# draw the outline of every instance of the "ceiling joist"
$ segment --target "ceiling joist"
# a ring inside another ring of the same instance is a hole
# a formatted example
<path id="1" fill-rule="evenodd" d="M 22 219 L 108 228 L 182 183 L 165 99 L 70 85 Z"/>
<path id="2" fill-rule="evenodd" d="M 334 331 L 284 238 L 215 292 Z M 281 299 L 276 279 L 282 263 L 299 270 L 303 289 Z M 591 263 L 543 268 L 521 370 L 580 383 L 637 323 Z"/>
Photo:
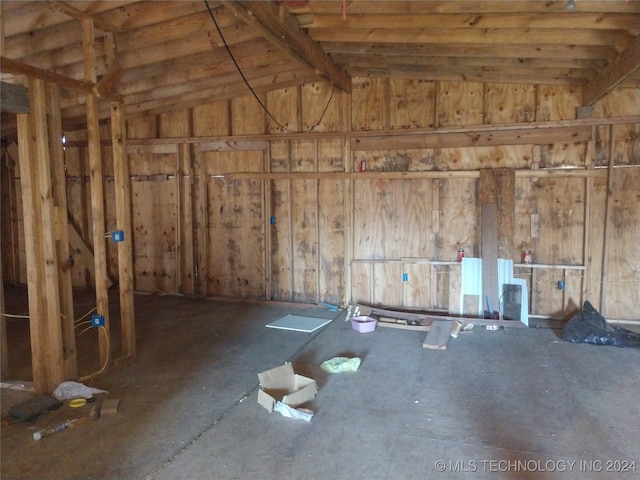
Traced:
<path id="1" fill-rule="evenodd" d="M 583 100 L 583 105 L 592 105 L 610 92 L 632 75 L 640 69 L 640 37 L 634 37 L 623 51 L 606 67 L 602 70 L 590 81 L 584 85 L 582 94 Z"/>
<path id="2" fill-rule="evenodd" d="M 314 70 L 319 75 L 335 87 L 344 92 L 351 92 L 351 79 L 342 67 L 332 60 L 309 35 L 301 32 L 298 20 L 283 7 L 279 7 L 272 2 L 250 1 L 245 2 L 233 1 L 223 1 L 224 5 L 248 23 L 257 27 L 267 39 L 284 51 Z"/>

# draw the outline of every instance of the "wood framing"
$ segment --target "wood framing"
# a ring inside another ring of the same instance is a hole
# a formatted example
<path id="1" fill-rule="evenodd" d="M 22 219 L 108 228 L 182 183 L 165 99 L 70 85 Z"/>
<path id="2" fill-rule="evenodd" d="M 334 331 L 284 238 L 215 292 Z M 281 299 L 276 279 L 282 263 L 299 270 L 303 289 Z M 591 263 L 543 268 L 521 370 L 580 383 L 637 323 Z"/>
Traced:
<path id="1" fill-rule="evenodd" d="M 298 20 L 285 9 L 272 3 L 256 1 L 224 1 L 225 6 L 249 23 L 257 28 L 276 46 L 317 72 L 327 81 L 335 87 L 344 92 L 351 92 L 351 80 L 342 67 L 337 64 L 320 48 L 316 42 L 307 35 L 301 32 Z"/>
<path id="2" fill-rule="evenodd" d="M 131 216 L 131 203 L 129 163 L 126 153 L 126 128 L 122 102 L 113 102 L 111 106 L 112 146 L 114 170 L 116 223 L 119 229 L 125 232 L 125 242 L 118 242 L 118 282 L 120 298 L 120 315 L 123 357 L 134 359 L 136 352 L 135 319 L 133 290 L 134 292 L 133 269 L 133 232 Z"/>
<path id="3" fill-rule="evenodd" d="M 99 328 L 99 351 L 100 363 L 105 369 L 111 361 L 109 322 L 108 278 L 104 202 L 104 182 L 101 149 L 101 141 L 99 123 L 99 109 L 97 96 L 91 92 L 86 96 L 86 114 L 91 193 L 91 216 L 92 220 L 96 302 L 97 314 L 102 315 L 104 319 L 104 330 Z M 90 19 L 82 20 L 83 47 L 85 62 L 85 79 L 94 84 L 96 80 L 94 26 Z"/>

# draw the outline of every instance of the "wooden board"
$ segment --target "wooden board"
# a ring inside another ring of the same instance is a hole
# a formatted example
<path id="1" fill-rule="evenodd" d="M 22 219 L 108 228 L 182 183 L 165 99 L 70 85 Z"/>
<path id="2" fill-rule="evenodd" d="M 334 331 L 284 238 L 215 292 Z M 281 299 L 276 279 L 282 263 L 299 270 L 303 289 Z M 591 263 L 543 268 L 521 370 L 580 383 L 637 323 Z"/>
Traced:
<path id="1" fill-rule="evenodd" d="M 529 122 L 535 121 L 536 90 L 534 85 L 523 84 L 484 83 L 484 124 L 493 124 Z"/>
<path id="2" fill-rule="evenodd" d="M 437 89 L 436 102 L 436 110 L 437 114 L 436 125 L 440 127 L 459 125 L 479 125 L 483 123 L 483 84 L 475 82 L 439 82 Z"/>
<path id="3" fill-rule="evenodd" d="M 435 123 L 435 97 L 436 83 L 431 81 L 407 79 L 393 78 L 389 80 L 390 88 L 390 128 L 405 129 L 416 128 L 433 127 Z"/>
<path id="4" fill-rule="evenodd" d="M 577 86 L 551 85 L 538 85 L 537 90 L 536 121 L 564 120 L 575 118 L 575 108 L 581 105 L 581 88 Z"/>
<path id="5" fill-rule="evenodd" d="M 434 320 L 431 324 L 429 331 L 423 343 L 423 348 L 442 350 L 446 349 L 453 326 L 453 321 L 446 321 Z"/>
<path id="6" fill-rule="evenodd" d="M 351 126 L 352 130 L 371 130 L 388 128 L 389 106 L 389 85 L 387 79 L 369 78 L 354 78 L 352 81 L 352 92 L 351 97 L 352 121 Z"/>

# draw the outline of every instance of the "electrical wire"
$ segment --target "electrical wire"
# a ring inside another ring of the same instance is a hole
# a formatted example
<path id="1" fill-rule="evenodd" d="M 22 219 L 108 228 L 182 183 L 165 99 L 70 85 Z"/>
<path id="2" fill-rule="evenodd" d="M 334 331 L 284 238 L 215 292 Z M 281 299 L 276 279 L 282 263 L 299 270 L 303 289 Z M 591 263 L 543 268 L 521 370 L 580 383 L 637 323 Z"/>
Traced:
<path id="1" fill-rule="evenodd" d="M 211 9 L 207 0 L 203 0 L 207 8 L 209 14 L 224 45 L 229 55 L 242 79 L 261 107 L 266 113 L 280 128 L 289 133 L 305 133 L 313 131 L 320 123 L 324 117 L 333 98 L 335 90 L 333 88 L 330 97 L 319 119 L 308 129 L 300 131 L 291 130 L 278 121 L 262 101 L 248 81 L 236 60 L 229 46 L 226 41 Z"/>
<path id="2" fill-rule="evenodd" d="M 98 309 L 95 307 L 93 308 L 81 317 L 76 320 L 75 321 L 76 326 L 85 318 Z"/>
<path id="3" fill-rule="evenodd" d="M 104 326 L 99 326 L 99 329 L 104 332 L 107 344 L 107 354 L 103 366 L 97 371 L 91 374 L 82 377 L 78 380 L 82 382 L 87 380 L 105 371 L 108 365 L 111 354 L 110 353 L 111 349 L 110 344 L 109 332 L 107 330 Z M 93 328 L 92 326 L 88 328 Z"/>

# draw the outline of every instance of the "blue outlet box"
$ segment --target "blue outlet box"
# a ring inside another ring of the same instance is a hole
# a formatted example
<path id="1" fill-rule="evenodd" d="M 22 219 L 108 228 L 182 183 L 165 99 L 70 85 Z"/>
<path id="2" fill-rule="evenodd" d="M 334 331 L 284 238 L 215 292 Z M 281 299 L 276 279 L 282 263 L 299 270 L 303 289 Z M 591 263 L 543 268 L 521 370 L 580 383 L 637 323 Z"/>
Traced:
<path id="1" fill-rule="evenodd" d="M 91 316 L 91 321 L 92 327 L 96 327 L 104 326 L 104 315 L 95 314 Z"/>
<path id="2" fill-rule="evenodd" d="M 276 218 L 274 217 L 270 217 L 270 224 L 272 225 L 276 224 Z"/>
<path id="3" fill-rule="evenodd" d="M 111 238 L 113 242 L 123 242 L 124 240 L 124 232 L 120 230 L 116 230 L 111 233 Z"/>
<path id="4" fill-rule="evenodd" d="M 407 280 L 408 282 L 408 273 L 403 273 L 402 278 L 402 280 L 406 282 Z"/>

